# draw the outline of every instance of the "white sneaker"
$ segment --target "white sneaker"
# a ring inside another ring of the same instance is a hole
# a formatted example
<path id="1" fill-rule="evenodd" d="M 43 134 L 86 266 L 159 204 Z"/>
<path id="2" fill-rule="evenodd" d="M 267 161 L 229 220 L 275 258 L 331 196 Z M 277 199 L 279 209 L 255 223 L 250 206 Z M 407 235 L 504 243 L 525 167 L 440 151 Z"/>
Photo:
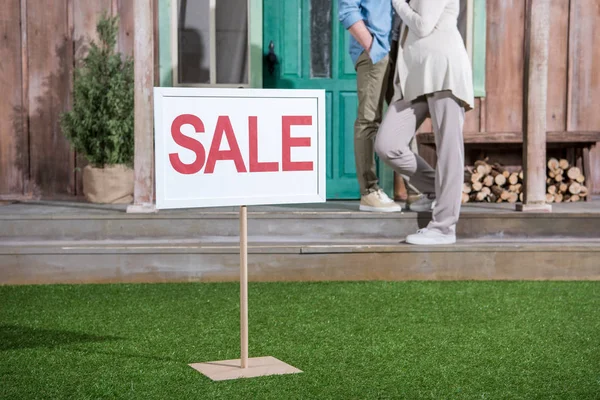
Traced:
<path id="1" fill-rule="evenodd" d="M 417 245 L 437 245 L 452 244 L 456 243 L 456 235 L 446 235 L 436 231 L 425 228 L 417 231 L 417 233 L 415 234 L 408 235 L 406 239 L 406 243 Z"/>
<path id="2" fill-rule="evenodd" d="M 431 212 L 435 208 L 436 202 L 434 194 L 422 194 L 419 199 L 414 202 L 410 203 L 409 208 L 411 211 L 420 212 Z"/>
<path id="3" fill-rule="evenodd" d="M 361 196 L 361 200 L 359 209 L 360 211 L 383 212 L 401 212 L 401 206 L 396 203 L 385 194 L 382 190 L 378 190 L 365 195 Z"/>

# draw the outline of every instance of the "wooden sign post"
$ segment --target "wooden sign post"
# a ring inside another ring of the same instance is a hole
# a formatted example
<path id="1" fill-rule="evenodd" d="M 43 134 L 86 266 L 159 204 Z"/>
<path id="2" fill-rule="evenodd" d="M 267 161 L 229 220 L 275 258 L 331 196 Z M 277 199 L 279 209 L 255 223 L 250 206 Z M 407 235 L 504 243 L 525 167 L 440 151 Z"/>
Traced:
<path id="1" fill-rule="evenodd" d="M 240 230 L 240 339 L 241 354 L 239 359 L 188 364 L 214 381 L 303 372 L 271 356 L 249 358 L 248 339 L 248 239 L 247 206 L 261 204 L 317 203 L 325 201 L 325 94 L 323 90 L 208 89 L 186 88 L 155 88 L 156 200 L 158 209 L 227 206 L 239 206 Z"/>
<path id="2" fill-rule="evenodd" d="M 288 364 L 273 357 L 268 357 L 248 358 L 248 273 L 247 252 L 248 248 L 247 231 L 247 206 L 240 206 L 240 331 L 241 353 L 240 359 L 190 364 L 190 366 L 215 381 L 275 375 L 298 373 L 302 371 Z"/>
<path id="3" fill-rule="evenodd" d="M 247 284 L 248 278 L 247 247 L 248 249 L 247 232 L 247 206 L 241 206 L 240 209 L 240 328 L 241 350 L 241 368 L 248 368 L 248 289 Z"/>

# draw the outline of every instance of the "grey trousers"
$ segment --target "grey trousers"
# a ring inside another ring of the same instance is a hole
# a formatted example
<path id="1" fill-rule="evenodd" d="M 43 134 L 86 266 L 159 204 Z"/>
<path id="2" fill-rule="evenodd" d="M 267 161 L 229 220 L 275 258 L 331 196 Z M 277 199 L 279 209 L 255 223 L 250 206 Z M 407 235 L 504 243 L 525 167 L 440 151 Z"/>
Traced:
<path id="1" fill-rule="evenodd" d="M 428 95 L 424 100 L 411 103 L 400 99 L 390 106 L 380 126 L 375 143 L 375 150 L 381 159 L 397 172 L 409 178 L 409 182 L 422 193 L 435 193 L 437 202 L 428 229 L 436 230 L 444 234 L 454 234 L 460 213 L 462 186 L 464 178 L 464 154 L 463 131 L 465 110 L 449 90 Z M 419 127 L 429 114 L 431 116 L 438 158 L 436 171 L 424 159 L 410 150 L 410 142 Z"/>

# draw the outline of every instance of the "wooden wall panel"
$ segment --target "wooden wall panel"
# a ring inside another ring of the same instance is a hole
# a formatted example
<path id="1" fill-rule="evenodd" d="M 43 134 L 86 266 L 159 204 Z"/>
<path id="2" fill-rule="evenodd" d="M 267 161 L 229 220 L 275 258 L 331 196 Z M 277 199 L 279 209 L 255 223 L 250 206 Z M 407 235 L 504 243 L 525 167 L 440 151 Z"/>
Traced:
<path id="1" fill-rule="evenodd" d="M 76 60 L 84 57 L 89 46 L 90 41 L 97 41 L 96 25 L 104 11 L 111 16 L 111 0 L 101 0 L 89 1 L 75 0 L 73 4 L 74 30 L 73 35 L 75 42 L 75 48 Z"/>
<path id="2" fill-rule="evenodd" d="M 487 0 L 487 22 L 486 71 L 486 127 L 488 132 L 518 132 L 522 130 L 523 105 L 524 41 L 525 13 L 525 0 Z"/>
<path id="3" fill-rule="evenodd" d="M 120 29 L 118 43 L 118 50 L 124 54 L 129 56 L 133 56 L 134 34 L 134 25 L 133 0 L 118 0 L 118 8 L 116 11 L 120 20 Z"/>
<path id="4" fill-rule="evenodd" d="M 589 130 L 600 131 L 600 47 L 597 42 L 600 37 L 600 2 L 596 0 L 571 0 L 571 21 L 569 40 L 569 81 L 568 104 L 568 130 Z M 600 194 L 600 143 L 591 152 L 590 157 L 593 173 L 593 186 L 595 194 Z"/>
<path id="5" fill-rule="evenodd" d="M 598 41 L 600 37 L 600 2 L 596 0 L 571 0 L 571 21 L 569 43 L 569 58 L 570 72 L 569 81 L 570 89 L 568 101 L 569 107 L 569 113 L 568 130 L 600 130 L 600 114 L 599 110 L 600 98 L 600 47 Z"/>
<path id="6" fill-rule="evenodd" d="M 27 0 L 27 17 L 29 92 L 29 113 L 31 176 L 34 195 L 58 197 L 74 193 L 74 156 L 67 141 L 62 134 L 59 124 L 60 114 L 66 110 L 71 100 L 70 90 L 73 64 L 71 30 L 69 24 L 68 0 L 54 0 L 52 7 L 37 0 Z"/>
<path id="7" fill-rule="evenodd" d="M 112 15 L 112 7 L 111 0 L 104 0 L 88 1 L 76 0 L 73 5 L 73 9 L 74 27 L 73 36 L 76 58 L 76 63 L 86 55 L 90 42 L 98 40 L 96 30 L 96 26 L 103 12 Z M 83 195 L 82 170 L 88 163 L 86 158 L 79 153 L 76 158 L 76 195 Z"/>
<path id="8" fill-rule="evenodd" d="M 22 66 L 20 16 L 20 0 L 7 0 L 7 3 L 0 7 L 0 85 L 3 99 L 0 103 L 0 195 L 24 195 L 24 177 L 28 174 L 27 133 L 23 124 L 24 120 L 24 110 L 22 102 Z"/>
<path id="9" fill-rule="evenodd" d="M 475 99 L 474 109 L 466 113 L 464 127 L 463 132 L 480 132 L 480 98 Z"/>
<path id="10" fill-rule="evenodd" d="M 547 119 L 547 131 L 566 131 L 567 89 L 568 46 L 569 28 L 569 2 L 565 0 L 551 0 L 550 21 L 550 39 L 548 72 Z"/>

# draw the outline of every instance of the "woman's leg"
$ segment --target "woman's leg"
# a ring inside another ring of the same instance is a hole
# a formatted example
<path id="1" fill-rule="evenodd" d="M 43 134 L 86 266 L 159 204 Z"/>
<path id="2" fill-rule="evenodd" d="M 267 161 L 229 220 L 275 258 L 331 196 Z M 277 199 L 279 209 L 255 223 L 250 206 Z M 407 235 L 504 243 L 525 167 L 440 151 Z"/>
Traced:
<path id="1" fill-rule="evenodd" d="M 435 189 L 435 172 L 424 159 L 412 152 L 410 148 L 410 142 L 419 127 L 427 117 L 428 105 L 426 101 L 411 103 L 401 99 L 390 105 L 381 124 L 375 140 L 375 150 L 383 161 L 397 172 L 408 177 L 411 184 L 423 193 L 433 193 Z"/>
<path id="2" fill-rule="evenodd" d="M 458 222 L 461 204 L 461 195 L 464 176 L 464 155 L 463 128 L 465 116 L 465 111 L 450 91 L 435 92 L 427 98 L 434 132 L 438 159 L 435 179 L 436 205 L 433 211 L 432 220 L 427 228 L 436 230 L 445 235 L 455 235 L 456 223 Z"/>

